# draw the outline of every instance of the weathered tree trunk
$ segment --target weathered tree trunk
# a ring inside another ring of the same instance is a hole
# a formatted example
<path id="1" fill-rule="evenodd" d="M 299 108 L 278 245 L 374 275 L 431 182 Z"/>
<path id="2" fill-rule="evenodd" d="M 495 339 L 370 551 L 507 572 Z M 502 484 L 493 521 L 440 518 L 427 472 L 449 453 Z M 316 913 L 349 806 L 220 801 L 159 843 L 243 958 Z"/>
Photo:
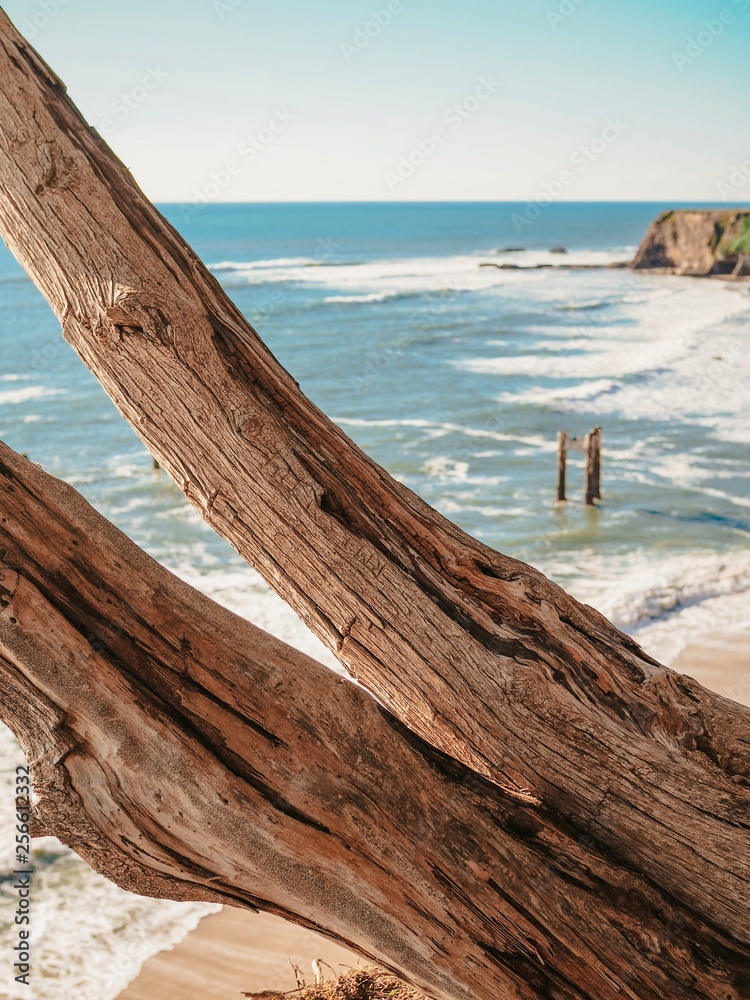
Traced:
<path id="1" fill-rule="evenodd" d="M 128 420 L 206 519 L 250 561 L 400 722 L 435 747 L 492 780 L 510 809 L 521 809 L 525 846 L 544 851 L 549 816 L 569 838 L 565 848 L 586 854 L 586 871 L 606 854 L 609 876 L 585 880 L 589 911 L 607 913 L 613 881 L 628 870 L 657 908 L 649 912 L 636 892 L 615 893 L 623 926 L 601 939 L 580 909 L 565 917 L 564 897 L 580 887 L 580 875 L 555 875 L 549 858 L 550 895 L 530 886 L 523 898 L 526 927 L 548 926 L 544 913 L 553 906 L 560 933 L 568 922 L 579 942 L 567 958 L 552 945 L 521 962 L 533 995 L 607 997 L 620 983 L 625 995 L 740 997 L 748 988 L 738 972 L 750 947 L 750 741 L 747 711 L 656 664 L 595 611 L 578 603 L 528 566 L 498 554 L 470 538 L 381 470 L 305 398 L 197 258 L 138 190 L 129 174 L 78 114 L 59 81 L 3 16 L 0 20 L 0 122 L 4 155 L 0 161 L 0 230 L 59 315 L 65 336 L 100 380 Z M 597 954 L 613 979 L 609 987 L 578 984 L 572 966 L 588 967 L 582 952 Z M 639 921 L 650 928 L 647 947 L 631 955 Z M 492 944 L 489 953 L 505 973 L 513 962 Z M 453 975 L 465 959 L 453 950 L 445 965 Z M 499 894 L 507 892 L 505 866 L 500 879 L 486 872 Z M 673 911 L 691 927 L 674 935 Z M 559 985 L 560 962 L 576 986 Z M 486 905 L 467 893 L 479 921 Z M 498 843 L 511 832 L 501 821 L 493 835 Z M 151 627 L 165 627 L 157 613 Z M 679 946 L 680 962 L 668 957 Z"/>
<path id="2" fill-rule="evenodd" d="M 268 909 L 335 938 L 395 970 L 429 993 L 454 998 L 739 997 L 750 952 L 633 871 L 605 855 L 551 810 L 518 802 L 490 782 L 412 735 L 364 691 L 210 601 L 155 563 L 68 487 L 0 444 L 0 676 L 3 716 L 18 734 L 33 766 L 41 828 L 72 844 L 92 865 L 125 887 L 171 898 L 212 900 Z"/>

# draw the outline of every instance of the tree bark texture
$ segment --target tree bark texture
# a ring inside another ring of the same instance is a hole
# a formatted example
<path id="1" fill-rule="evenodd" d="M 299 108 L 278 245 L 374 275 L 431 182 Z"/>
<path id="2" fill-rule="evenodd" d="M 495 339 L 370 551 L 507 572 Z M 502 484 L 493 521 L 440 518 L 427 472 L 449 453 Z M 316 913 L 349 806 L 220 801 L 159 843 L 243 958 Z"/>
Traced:
<path id="1" fill-rule="evenodd" d="M 552 823 L 572 854 L 583 852 L 591 866 L 606 857 L 610 877 L 587 884 L 591 914 L 609 912 L 613 879 L 626 878 L 652 899 L 659 931 L 629 888 L 618 896 L 619 911 L 629 927 L 603 943 L 584 908 L 563 919 L 564 894 L 578 892 L 577 878 L 556 874 L 551 898 L 530 888 L 523 901 L 526 926 L 547 925 L 543 910 L 553 905 L 557 922 L 569 919 L 580 949 L 604 958 L 612 984 L 565 987 L 550 977 L 563 952 L 528 958 L 542 977 L 522 996 L 742 996 L 750 936 L 750 740 L 747 711 L 659 665 L 595 611 L 575 601 L 538 572 L 471 539 L 377 466 L 304 396 L 192 251 L 142 195 L 128 172 L 80 116 L 58 79 L 3 15 L 0 20 L 0 232 L 50 302 L 68 339 L 157 458 L 211 525 L 254 565 L 404 728 L 435 748 L 436 758 L 484 776 L 509 814 L 522 815 L 527 847 Z M 669 968 L 670 986 L 642 950 L 625 960 L 619 949 L 641 919 L 652 928 L 659 969 Z M 679 962 L 665 957 L 675 945 L 674 919 L 687 921 Z M 144 619 L 160 630 L 166 608 L 159 606 Z M 494 838 L 511 835 L 499 822 Z M 505 893 L 504 881 L 487 875 Z"/>
<path id="2" fill-rule="evenodd" d="M 527 805 L 411 733 L 366 692 L 205 598 L 153 561 L 66 485 L 0 444 L 0 676 L 3 719 L 17 732 L 33 768 L 39 831 L 59 835 L 96 868 L 124 887 L 169 898 L 207 900 L 270 910 L 355 948 L 434 996 L 456 998 L 742 997 L 750 951 L 614 859 L 544 806 Z"/>

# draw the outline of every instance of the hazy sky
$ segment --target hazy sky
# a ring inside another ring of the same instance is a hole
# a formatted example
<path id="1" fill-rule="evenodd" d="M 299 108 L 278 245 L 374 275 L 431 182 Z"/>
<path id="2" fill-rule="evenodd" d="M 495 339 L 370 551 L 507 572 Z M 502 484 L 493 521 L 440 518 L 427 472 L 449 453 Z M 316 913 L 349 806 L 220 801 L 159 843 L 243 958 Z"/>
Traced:
<path id="1" fill-rule="evenodd" d="M 681 201 L 750 201 L 750 0 L 462 0 L 171 0 L 126 0 L 6 0 L 5 10 L 62 78 L 86 118 L 102 132 L 153 200 L 173 200 L 526 200 L 547 190 L 569 200 L 623 199 Z"/>

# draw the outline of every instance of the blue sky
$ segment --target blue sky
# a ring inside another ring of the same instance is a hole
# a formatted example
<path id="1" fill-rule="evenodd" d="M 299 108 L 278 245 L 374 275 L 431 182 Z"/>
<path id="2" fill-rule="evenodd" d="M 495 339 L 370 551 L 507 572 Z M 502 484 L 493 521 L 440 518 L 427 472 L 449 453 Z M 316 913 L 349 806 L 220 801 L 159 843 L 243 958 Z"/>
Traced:
<path id="1" fill-rule="evenodd" d="M 6 0 L 5 10 L 67 84 L 70 93 L 88 120 L 100 130 L 154 200 L 527 200 L 549 190 L 568 200 L 749 201 L 750 190 L 750 0 L 650 0 L 369 0 L 179 0 L 131 0 L 119 5 L 90 0 Z M 748 173 L 734 174 L 735 190 L 723 188 L 743 161 Z"/>

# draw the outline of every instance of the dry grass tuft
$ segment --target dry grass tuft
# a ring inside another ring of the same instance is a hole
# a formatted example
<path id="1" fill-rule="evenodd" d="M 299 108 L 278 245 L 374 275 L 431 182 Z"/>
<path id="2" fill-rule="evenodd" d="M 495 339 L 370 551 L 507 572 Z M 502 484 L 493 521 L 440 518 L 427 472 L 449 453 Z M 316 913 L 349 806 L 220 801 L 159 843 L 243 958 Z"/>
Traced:
<path id="1" fill-rule="evenodd" d="M 316 985 L 308 987 L 299 993 L 300 1000 L 424 1000 L 421 994 L 390 974 L 375 966 L 370 966 L 359 969 L 354 969 L 335 979 Z"/>
<path id="2" fill-rule="evenodd" d="M 269 992 L 261 994 L 243 994 L 247 997 L 270 1000 L 275 996 L 289 1000 L 424 1000 L 421 994 L 390 974 L 375 966 L 370 966 L 365 968 L 353 969 L 337 978 L 314 985 L 307 986 L 287 994 L 273 994 Z"/>

